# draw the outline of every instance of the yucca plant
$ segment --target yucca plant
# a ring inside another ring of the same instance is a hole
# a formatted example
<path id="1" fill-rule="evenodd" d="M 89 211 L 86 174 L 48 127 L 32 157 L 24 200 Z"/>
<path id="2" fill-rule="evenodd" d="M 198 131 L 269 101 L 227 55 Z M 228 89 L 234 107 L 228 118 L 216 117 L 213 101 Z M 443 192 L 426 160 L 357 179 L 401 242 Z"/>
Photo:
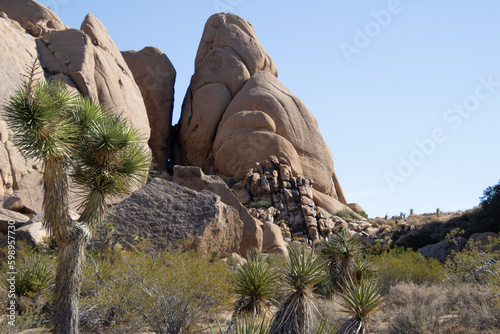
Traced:
<path id="1" fill-rule="evenodd" d="M 261 255 L 254 252 L 249 252 L 246 263 L 237 267 L 236 272 L 235 287 L 234 291 L 239 297 L 235 304 L 235 314 L 248 314 L 255 316 L 266 314 L 269 308 L 270 302 L 276 302 L 275 298 L 277 286 L 277 276 L 273 269 L 272 263 L 267 263 Z"/>
<path id="2" fill-rule="evenodd" d="M 358 282 L 362 280 L 369 279 L 370 279 L 374 276 L 375 272 L 372 268 L 370 261 L 360 257 L 356 257 L 353 262 L 352 269 L 352 279 Z"/>
<path id="3" fill-rule="evenodd" d="M 235 323 L 235 334 L 265 334 L 269 333 L 270 323 L 266 318 L 261 318 L 253 316 L 249 317 L 242 317 L 237 319 Z"/>
<path id="4" fill-rule="evenodd" d="M 327 241 L 322 241 L 320 248 L 320 256 L 327 264 L 329 280 L 333 291 L 338 291 L 344 283 L 352 276 L 354 260 L 360 253 L 361 247 L 361 243 L 359 239 L 356 235 L 351 235 L 345 228 L 337 234 L 333 236 Z"/>
<path id="5" fill-rule="evenodd" d="M 143 148 L 141 136 L 133 129 L 127 121 L 114 115 L 103 106 L 68 91 L 64 85 L 54 82 L 36 82 L 37 60 L 29 71 L 27 82 L 6 101 L 4 117 L 13 135 L 14 144 L 26 158 L 42 161 L 43 167 L 42 179 L 44 196 L 43 201 L 44 225 L 57 242 L 59 248 L 55 287 L 56 296 L 55 300 L 54 333 L 78 333 L 78 300 L 82 277 L 82 268 L 84 261 L 84 249 L 91 236 L 92 229 L 103 220 L 109 198 L 126 194 L 145 178 L 149 169 L 149 155 Z M 82 199 L 80 207 L 81 217 L 75 221 L 69 216 L 68 182 L 71 170 L 75 171 L 71 176 L 79 188 Z"/>
<path id="6" fill-rule="evenodd" d="M 269 332 L 272 334 L 284 333 L 289 334 L 305 334 L 311 332 L 313 324 L 313 315 L 312 313 L 315 308 L 314 301 L 315 296 L 313 292 L 314 286 L 325 278 L 323 262 L 318 258 L 314 258 L 314 251 L 306 253 L 305 249 L 296 250 L 292 247 L 288 247 L 289 255 L 289 260 L 286 266 L 282 271 L 280 277 L 284 294 L 284 298 L 274 318 Z"/>
<path id="7" fill-rule="evenodd" d="M 369 324 L 372 320 L 371 316 L 376 313 L 382 310 L 382 304 L 384 300 L 382 293 L 383 288 L 377 281 L 373 280 L 368 281 L 362 280 L 358 282 L 350 280 L 349 283 L 342 286 L 342 293 L 338 302 L 343 309 L 341 311 L 349 315 L 349 317 L 340 327 L 336 332 L 336 334 L 361 334 L 368 333 L 368 328 Z"/>
<path id="8" fill-rule="evenodd" d="M 15 293 L 17 297 L 28 296 L 34 295 L 49 289 L 54 283 L 54 274 L 51 267 L 39 253 L 32 253 L 27 256 L 22 258 L 15 274 Z M 7 291 L 11 288 L 6 276 L 4 276 L 2 280 L 2 285 Z"/>

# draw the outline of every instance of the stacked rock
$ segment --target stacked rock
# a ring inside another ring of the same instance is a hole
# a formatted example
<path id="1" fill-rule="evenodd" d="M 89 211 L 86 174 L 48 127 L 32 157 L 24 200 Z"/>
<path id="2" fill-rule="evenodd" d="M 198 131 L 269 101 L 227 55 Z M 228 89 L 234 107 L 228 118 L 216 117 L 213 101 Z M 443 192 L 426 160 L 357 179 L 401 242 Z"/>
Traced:
<path id="1" fill-rule="evenodd" d="M 285 155 L 278 157 L 273 155 L 261 163 L 257 163 L 247 174 L 244 180 L 233 186 L 232 190 L 243 205 L 249 208 L 249 212 L 257 219 L 273 222 L 281 227 L 285 241 L 308 239 L 314 241 L 322 239 L 318 230 L 318 219 L 320 215 L 314 202 L 312 188 L 313 180 L 304 177 L 295 173 L 288 159 Z"/>

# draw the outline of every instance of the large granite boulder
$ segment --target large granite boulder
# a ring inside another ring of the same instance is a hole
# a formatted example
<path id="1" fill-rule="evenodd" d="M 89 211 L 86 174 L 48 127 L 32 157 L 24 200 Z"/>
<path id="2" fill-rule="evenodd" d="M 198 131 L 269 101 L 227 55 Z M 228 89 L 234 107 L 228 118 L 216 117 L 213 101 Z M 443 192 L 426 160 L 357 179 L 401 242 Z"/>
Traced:
<path id="1" fill-rule="evenodd" d="M 127 64 L 103 25 L 91 13 L 86 17 L 80 30 L 66 28 L 54 13 L 47 8 L 31 0 L 0 0 L 0 55 L 0 110 L 7 100 L 22 83 L 27 70 L 35 62 L 41 67 L 35 79 L 42 80 L 50 79 L 62 81 L 67 87 L 104 104 L 129 120 L 134 128 L 140 131 L 146 143 L 150 136 L 149 120 L 142 95 Z M 16 195 L 22 199 L 27 207 L 36 212 L 40 212 L 43 194 L 41 188 L 41 163 L 25 159 L 13 144 L 13 140 L 5 122 L 0 118 L 0 200 L 5 195 Z M 31 30 L 35 26 L 41 29 L 40 35 Z M 71 202 L 77 204 L 76 196 Z"/>
<path id="2" fill-rule="evenodd" d="M 50 9 L 32 0 L 0 0 L 0 11 L 6 14 L 11 19 L 16 21 L 31 34 L 35 36 L 39 36 L 50 30 L 62 30 L 66 28 L 58 16 Z"/>
<path id="3" fill-rule="evenodd" d="M 112 207 L 106 219 L 122 235 L 117 241 L 124 240 L 132 241 L 137 237 L 148 238 L 160 248 L 165 248 L 167 244 L 181 240 L 194 240 L 193 245 L 201 254 L 208 254 L 213 250 L 218 250 L 222 256 L 229 256 L 234 252 L 238 252 L 242 236 L 243 226 L 236 209 L 222 202 L 220 197 L 211 192 L 204 190 L 198 192 L 159 178 L 155 178 L 144 187 L 136 191 L 128 198 Z"/>
<path id="4" fill-rule="evenodd" d="M 168 57 L 159 49 L 152 47 L 147 47 L 139 51 L 127 51 L 121 52 L 134 77 L 135 81 L 139 87 L 143 97 L 145 104 L 151 129 L 151 137 L 149 143 L 151 149 L 157 165 L 157 169 L 161 171 L 166 169 L 168 160 L 170 156 L 172 128 L 172 117 L 174 98 L 174 87 L 176 72 Z"/>
<path id="5" fill-rule="evenodd" d="M 215 14 L 206 23 L 195 62 L 195 71 L 184 101 L 179 127 L 178 139 L 181 156 L 176 158 L 179 164 L 200 166 L 207 173 L 236 178 L 242 180 L 253 166 L 271 156 L 285 155 L 290 162 L 294 176 L 302 176 L 313 180 L 313 187 L 336 202 L 341 209 L 347 203 L 333 168 L 332 153 L 321 136 L 316 119 L 306 106 L 277 79 L 277 69 L 272 60 L 258 41 L 253 28 L 250 23 L 233 14 Z"/>
<path id="6" fill-rule="evenodd" d="M 23 83 L 23 76 L 29 67 L 34 63 L 37 56 L 37 52 L 35 38 L 25 32 L 18 22 L 0 16 L 0 53 L 1 57 L 0 62 L 0 108 L 6 103 L 6 99 Z M 40 188 L 40 174 L 41 164 L 24 158 L 13 144 L 6 122 L 0 119 L 0 199 L 5 194 L 13 194 L 22 189 L 31 188 L 32 192 L 37 192 Z M 43 76 L 39 76 L 40 80 L 44 80 Z M 29 198 L 24 198 L 26 203 Z"/>
<path id="7" fill-rule="evenodd" d="M 268 71 L 277 77 L 277 71 L 273 61 L 258 41 L 252 25 L 235 14 L 221 14 L 212 15 L 207 21 L 195 60 L 195 72 L 193 76 L 184 101 L 180 120 L 179 141 L 182 152 L 182 165 L 193 165 L 203 167 L 205 171 L 214 172 L 212 145 L 221 119 L 227 106 L 251 76 L 261 70 Z"/>
<path id="8" fill-rule="evenodd" d="M 243 229 L 239 252 L 243 257 L 249 251 L 254 248 L 260 250 L 268 250 L 263 247 L 263 240 L 268 237 L 263 235 L 262 223 L 250 215 L 245 207 L 241 204 L 237 198 L 220 177 L 212 175 L 205 175 L 199 167 L 187 166 L 174 166 L 174 182 L 182 186 L 198 191 L 207 190 L 219 196 L 222 202 L 234 208 L 238 211 L 239 217 L 243 224 Z"/>

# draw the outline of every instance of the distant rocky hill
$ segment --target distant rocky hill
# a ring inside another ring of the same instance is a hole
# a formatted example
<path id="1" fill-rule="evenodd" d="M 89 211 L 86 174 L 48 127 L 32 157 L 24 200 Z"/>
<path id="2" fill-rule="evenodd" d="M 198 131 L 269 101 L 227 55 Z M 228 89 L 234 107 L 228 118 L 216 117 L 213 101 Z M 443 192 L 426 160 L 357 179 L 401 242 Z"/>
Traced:
<path id="1" fill-rule="evenodd" d="M 195 61 L 195 70 L 185 97 L 179 124 L 172 127 L 175 70 L 167 56 L 157 48 L 147 47 L 140 51 L 119 51 L 103 24 L 92 14 L 86 15 L 79 30 L 69 28 L 49 9 L 31 0 L 0 0 L 0 106 L 20 86 L 27 68 L 36 61 L 43 70 L 39 80 L 58 80 L 74 91 L 100 102 L 128 119 L 148 142 L 158 174 L 171 181 L 175 165 L 200 167 L 205 174 L 219 176 L 230 184 L 237 198 L 248 208 L 257 208 L 255 203 L 264 203 L 270 212 L 253 211 L 254 217 L 243 213 L 239 205 L 226 203 L 236 209 L 243 224 L 242 242 L 262 249 L 269 235 L 262 232 L 270 224 L 281 226 L 282 237 L 289 239 L 293 236 L 311 241 L 322 239 L 332 231 L 325 222 L 340 209 L 350 211 L 333 167 L 332 153 L 321 136 L 316 119 L 303 103 L 278 80 L 278 71 L 270 56 L 258 41 L 253 25 L 236 15 L 220 13 L 209 18 L 204 29 Z M 24 205 L 17 212 L 40 213 L 42 195 L 40 185 L 42 167 L 39 162 L 26 160 L 13 145 L 5 121 L 0 119 L 0 198 L 18 197 Z M 270 248 L 283 248 L 282 241 L 273 242 Z M 208 190 L 223 198 L 227 195 L 216 192 L 223 187 Z M 120 208 L 121 214 L 127 217 L 126 209 Z M 359 206 L 350 205 L 358 211 L 362 210 Z M 190 193 L 182 190 L 183 197 Z M 228 225 L 241 226 L 236 222 Z"/>

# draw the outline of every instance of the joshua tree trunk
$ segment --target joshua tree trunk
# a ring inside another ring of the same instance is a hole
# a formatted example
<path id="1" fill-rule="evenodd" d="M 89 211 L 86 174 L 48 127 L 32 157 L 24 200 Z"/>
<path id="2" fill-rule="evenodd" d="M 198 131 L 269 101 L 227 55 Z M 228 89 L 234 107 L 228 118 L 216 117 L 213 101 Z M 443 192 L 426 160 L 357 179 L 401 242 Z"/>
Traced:
<path id="1" fill-rule="evenodd" d="M 55 334 L 78 334 L 79 312 L 79 296 L 82 278 L 82 268 L 85 260 L 85 256 L 84 252 L 87 241 L 84 232 L 80 237 L 67 244 L 59 245 L 59 250 L 57 272 L 55 290 L 56 288 L 56 297 L 55 301 L 56 307 L 56 311 L 54 321 L 55 326 L 54 331 Z"/>
<path id="2" fill-rule="evenodd" d="M 89 232 L 87 226 L 71 218 L 69 212 L 68 190 L 67 161 L 65 157 L 57 156 L 51 156 L 44 159 L 44 171 L 43 176 L 45 225 L 58 242 L 59 250 L 55 289 L 55 298 L 56 310 L 54 320 L 54 334 L 77 334 L 79 317 L 79 295 L 82 278 L 82 269 L 85 259 L 84 252 L 89 236 Z"/>

